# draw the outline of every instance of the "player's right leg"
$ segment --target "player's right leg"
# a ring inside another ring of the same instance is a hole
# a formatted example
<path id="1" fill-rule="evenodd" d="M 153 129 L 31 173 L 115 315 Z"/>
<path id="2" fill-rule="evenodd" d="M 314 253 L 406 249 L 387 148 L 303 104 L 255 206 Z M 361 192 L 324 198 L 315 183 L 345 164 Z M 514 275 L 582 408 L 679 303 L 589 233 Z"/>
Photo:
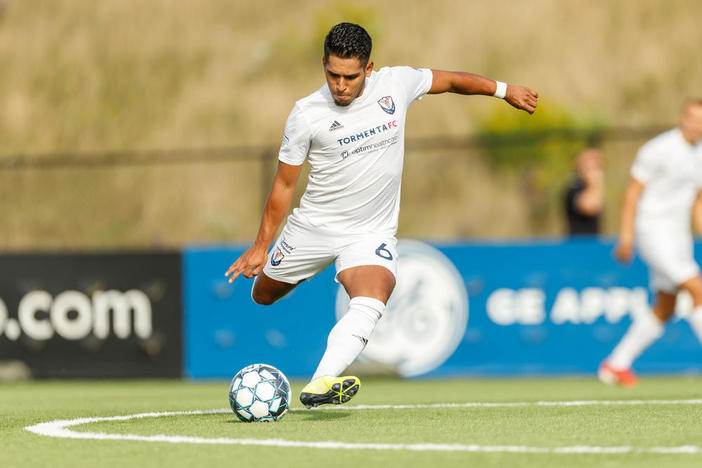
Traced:
<path id="1" fill-rule="evenodd" d="M 687 291 L 693 299 L 693 310 L 688 319 L 690 325 L 698 339 L 702 344 L 702 278 L 699 274 L 681 283 L 681 288 Z"/>
<path id="2" fill-rule="evenodd" d="M 261 272 L 256 278 L 252 287 L 251 296 L 254 302 L 261 305 L 271 305 L 294 289 L 299 283 L 289 283 L 273 279 L 267 276 L 265 272 Z"/>
<path id="3" fill-rule="evenodd" d="M 656 228 L 637 231 L 639 252 L 650 271 L 650 286 L 653 291 L 658 291 L 652 313 L 640 316 L 632 323 L 629 329 L 610 355 L 601 365 L 598 374 L 603 382 L 629 386 L 634 386 L 638 380 L 631 370 L 632 362 L 664 333 L 664 325 L 674 312 L 677 294 L 681 287 L 691 278 L 698 277 L 700 270 L 694 260 L 692 238 L 687 232 Z"/>
<path id="4" fill-rule="evenodd" d="M 656 302 L 652 312 L 643 314 L 632 323 L 624 336 L 611 353 L 600 366 L 598 372 L 598 377 L 603 383 L 614 384 L 627 387 L 633 387 L 638 383 L 638 379 L 631 369 L 634 360 L 663 334 L 665 321 L 673 314 L 676 301 L 676 294 L 659 291 L 656 297 Z"/>
<path id="5" fill-rule="evenodd" d="M 301 282 L 312 277 L 327 267 L 334 260 L 333 240 L 319 233 L 313 228 L 296 223 L 294 225 L 288 222 L 270 252 L 268 260 L 262 271 L 256 278 L 252 288 L 251 294 L 253 301 L 264 306 L 272 304 L 290 292 Z"/>

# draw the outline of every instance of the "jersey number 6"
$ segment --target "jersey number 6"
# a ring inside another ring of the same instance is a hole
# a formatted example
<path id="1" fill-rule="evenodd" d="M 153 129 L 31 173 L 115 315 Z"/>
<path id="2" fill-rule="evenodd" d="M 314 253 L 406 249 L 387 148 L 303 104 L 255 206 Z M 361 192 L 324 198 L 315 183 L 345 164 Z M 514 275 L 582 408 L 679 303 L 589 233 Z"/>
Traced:
<path id="1" fill-rule="evenodd" d="M 387 244 L 383 243 L 375 250 L 375 254 L 384 259 L 388 260 L 392 260 L 393 258 L 392 253 L 386 248 Z"/>

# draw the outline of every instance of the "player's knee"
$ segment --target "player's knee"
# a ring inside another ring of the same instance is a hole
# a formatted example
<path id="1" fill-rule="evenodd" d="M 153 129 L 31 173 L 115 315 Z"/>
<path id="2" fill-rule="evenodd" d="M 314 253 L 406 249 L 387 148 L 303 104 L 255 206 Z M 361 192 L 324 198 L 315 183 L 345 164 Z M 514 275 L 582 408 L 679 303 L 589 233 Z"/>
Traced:
<path id="1" fill-rule="evenodd" d="M 702 304 L 702 281 L 698 278 L 694 278 L 691 280 L 687 281 L 681 285 L 683 289 L 687 291 L 693 299 L 693 303 L 697 306 Z"/>
<path id="2" fill-rule="evenodd" d="M 251 294 L 252 299 L 256 304 L 263 305 L 270 305 L 274 303 L 277 299 L 271 294 L 253 288 Z"/>

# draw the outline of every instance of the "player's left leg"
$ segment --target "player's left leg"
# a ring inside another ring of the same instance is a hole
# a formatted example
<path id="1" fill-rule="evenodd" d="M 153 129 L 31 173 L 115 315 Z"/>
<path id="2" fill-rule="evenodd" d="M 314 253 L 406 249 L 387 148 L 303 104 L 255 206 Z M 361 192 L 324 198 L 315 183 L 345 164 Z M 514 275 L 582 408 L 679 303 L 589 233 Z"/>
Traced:
<path id="1" fill-rule="evenodd" d="M 353 376 L 338 377 L 361 353 L 382 314 L 396 284 L 397 256 L 395 248 L 395 239 L 383 239 L 369 238 L 354 242 L 344 247 L 337 258 L 337 279 L 346 289 L 350 299 L 347 311 L 330 332 L 325 352 L 311 382 L 301 391 L 300 400 L 308 407 L 326 403 L 344 403 L 351 399 L 360 388 L 360 380 Z"/>
<path id="2" fill-rule="evenodd" d="M 702 278 L 699 274 L 681 283 L 681 288 L 687 291 L 692 298 L 694 308 L 691 314 L 688 318 L 688 322 L 701 343 L 702 341 Z"/>
<path id="3" fill-rule="evenodd" d="M 338 321 L 329 334 L 325 352 L 311 381 L 302 391 L 300 397 L 302 403 L 309 407 L 327 403 L 337 404 L 349 401 L 360 390 L 360 380 L 354 376 L 339 376 L 358 356 L 364 348 L 377 322 L 383 314 L 385 307 L 395 285 L 395 277 L 392 272 L 382 266 L 368 265 L 348 269 L 339 273 L 338 279 L 349 294 L 350 300 L 346 314 Z"/>
<path id="4" fill-rule="evenodd" d="M 381 266 L 369 265 L 347 269 L 339 273 L 338 280 L 345 288 L 349 295 L 350 300 L 346 314 L 340 319 L 330 333 L 326 351 L 313 377 L 328 376 L 338 376 L 350 365 L 363 350 L 377 322 L 381 318 L 388 300 L 395 285 L 395 278 L 393 273 Z"/>

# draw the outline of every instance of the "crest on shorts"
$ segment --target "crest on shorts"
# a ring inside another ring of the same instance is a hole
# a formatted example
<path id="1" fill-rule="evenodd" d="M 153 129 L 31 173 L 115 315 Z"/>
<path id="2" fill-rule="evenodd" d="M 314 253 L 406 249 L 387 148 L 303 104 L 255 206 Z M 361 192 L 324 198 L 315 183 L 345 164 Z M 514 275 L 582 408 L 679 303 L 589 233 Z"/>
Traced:
<path id="1" fill-rule="evenodd" d="M 384 97 L 383 97 L 377 101 L 380 106 L 383 110 L 384 111 L 389 114 L 394 114 L 395 110 L 395 105 L 392 96 L 386 96 Z"/>
<path id="2" fill-rule="evenodd" d="M 284 257 L 284 254 L 278 246 L 275 251 L 271 258 L 271 265 L 274 266 L 279 266 L 282 261 Z"/>

